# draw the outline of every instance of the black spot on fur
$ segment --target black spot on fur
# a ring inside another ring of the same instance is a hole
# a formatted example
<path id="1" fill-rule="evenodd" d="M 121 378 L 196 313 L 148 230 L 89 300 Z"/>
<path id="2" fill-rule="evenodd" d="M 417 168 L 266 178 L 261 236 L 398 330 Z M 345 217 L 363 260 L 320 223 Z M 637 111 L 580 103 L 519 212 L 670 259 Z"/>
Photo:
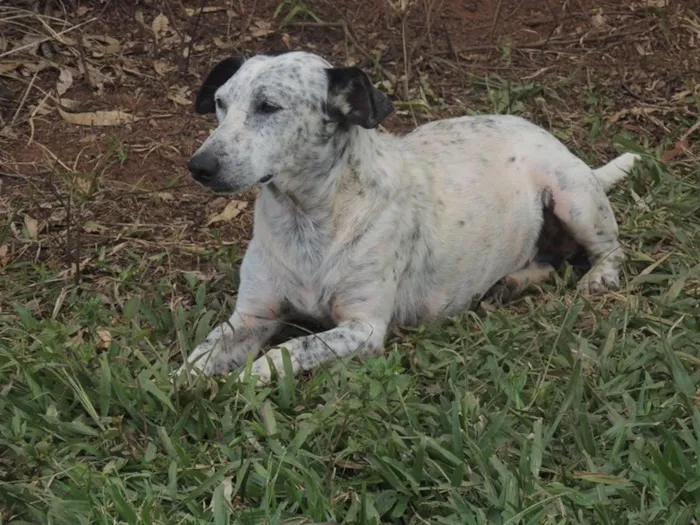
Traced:
<path id="1" fill-rule="evenodd" d="M 460 220 L 459 219 L 458 224 L 460 227 L 464 227 L 465 226 L 465 222 L 464 220 Z"/>
<path id="2" fill-rule="evenodd" d="M 515 162 L 516 161 L 516 157 L 515 156 L 511 156 L 508 158 L 508 162 L 511 163 Z"/>

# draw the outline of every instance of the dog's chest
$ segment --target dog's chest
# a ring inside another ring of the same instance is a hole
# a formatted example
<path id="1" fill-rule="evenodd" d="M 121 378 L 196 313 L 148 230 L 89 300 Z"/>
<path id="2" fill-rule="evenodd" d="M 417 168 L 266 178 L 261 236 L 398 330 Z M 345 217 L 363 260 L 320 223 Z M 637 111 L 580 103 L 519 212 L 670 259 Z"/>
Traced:
<path id="1" fill-rule="evenodd" d="M 310 271 L 304 275 L 296 271 L 294 277 L 291 281 L 296 284 L 289 287 L 286 296 L 287 301 L 294 311 L 305 316 L 308 316 L 319 319 L 328 319 L 332 317 L 332 300 L 337 283 L 329 282 L 327 276 L 319 272 L 317 267 L 315 272 Z"/>
<path id="2" fill-rule="evenodd" d="M 339 272 L 334 271 L 324 253 L 294 250 L 288 253 L 283 268 L 278 268 L 277 273 L 281 277 L 280 282 L 284 284 L 284 297 L 289 306 L 297 313 L 315 318 L 330 318 L 332 305 L 332 298 L 337 287 Z"/>

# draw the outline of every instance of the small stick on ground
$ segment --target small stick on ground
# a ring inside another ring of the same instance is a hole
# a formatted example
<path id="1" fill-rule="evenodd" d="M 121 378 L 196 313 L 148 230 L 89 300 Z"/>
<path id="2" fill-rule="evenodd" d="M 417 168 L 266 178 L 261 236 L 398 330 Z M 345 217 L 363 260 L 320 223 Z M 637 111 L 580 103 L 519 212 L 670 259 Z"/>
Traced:
<path id="1" fill-rule="evenodd" d="M 84 41 L 84 34 L 80 33 L 77 38 L 78 47 L 79 55 L 80 60 L 83 67 L 85 80 L 89 86 L 93 89 L 96 87 L 93 83 L 88 67 L 86 57 L 86 53 Z"/>
<path id="2" fill-rule="evenodd" d="M 491 54 L 491 53 L 495 47 L 495 32 L 499 21 L 503 3 L 503 0 L 498 0 L 495 12 L 490 31 L 489 40 L 493 46 L 491 51 L 489 51 L 489 59 Z"/>
<path id="3" fill-rule="evenodd" d="M 199 7 L 197 12 L 195 18 L 192 30 L 190 32 L 189 28 L 181 38 L 181 45 L 179 61 L 179 71 L 181 75 L 185 75 L 187 73 L 189 66 L 189 62 L 193 44 L 196 38 L 196 35 L 200 20 L 206 5 L 207 0 L 200 0 Z M 189 42 L 187 42 L 187 36 L 191 34 Z M 192 24 L 189 22 L 188 26 Z"/>

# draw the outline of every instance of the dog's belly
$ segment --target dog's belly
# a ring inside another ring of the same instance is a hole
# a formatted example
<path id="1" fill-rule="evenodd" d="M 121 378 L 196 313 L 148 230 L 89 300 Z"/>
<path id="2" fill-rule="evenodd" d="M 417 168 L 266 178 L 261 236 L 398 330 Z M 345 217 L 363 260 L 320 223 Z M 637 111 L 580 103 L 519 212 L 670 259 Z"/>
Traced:
<path id="1" fill-rule="evenodd" d="M 433 196 L 434 206 L 423 207 L 420 220 L 422 234 L 420 240 L 411 250 L 410 272 L 405 273 L 399 285 L 394 317 L 397 323 L 411 324 L 461 313 L 486 294 L 497 281 L 527 265 L 534 257 L 543 219 L 541 190 L 524 178 L 503 174 L 496 183 L 486 178 L 474 176 L 468 160 L 461 169 L 445 170 L 433 170 L 432 191 L 426 193 Z"/>

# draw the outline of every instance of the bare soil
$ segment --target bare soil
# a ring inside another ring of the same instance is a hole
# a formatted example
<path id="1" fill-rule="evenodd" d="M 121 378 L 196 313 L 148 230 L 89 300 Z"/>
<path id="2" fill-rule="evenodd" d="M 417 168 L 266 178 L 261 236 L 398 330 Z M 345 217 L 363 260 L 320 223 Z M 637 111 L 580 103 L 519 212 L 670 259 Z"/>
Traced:
<path id="1" fill-rule="evenodd" d="M 277 0 L 203 1 L 17 1 L 11 6 L 0 6 L 0 209 L 18 229 L 26 228 L 27 215 L 38 221 L 38 233 L 47 242 L 36 258 L 66 263 L 87 260 L 102 248 L 114 249 L 124 243 L 136 251 L 167 250 L 185 267 L 199 269 L 198 248 L 245 242 L 250 233 L 252 206 L 242 207 L 236 218 L 208 224 L 229 202 L 197 188 L 186 171 L 187 159 L 215 125 L 213 118 L 195 115 L 191 104 L 199 84 L 212 64 L 225 57 L 288 48 L 312 50 L 339 64 L 358 64 L 397 101 L 397 112 L 383 124 L 387 131 L 403 133 L 428 120 L 473 112 L 517 112 L 557 132 L 577 152 L 596 160 L 613 154 L 612 137 L 622 132 L 647 145 L 668 144 L 672 155 L 694 150 L 692 135 L 678 144 L 678 131 L 697 120 L 700 64 L 700 9 L 697 1 L 665 0 L 506 0 L 496 1 L 422 0 L 403 2 L 410 7 L 402 12 L 399 1 L 310 0 L 304 3 Z M 68 122 L 57 110 L 59 98 L 70 113 L 123 110 L 136 118 L 134 122 L 113 126 L 85 126 Z M 69 69 L 73 80 L 64 94 L 56 94 L 61 73 Z M 28 247 L 12 241 L 8 257 L 22 256 Z M 44 38 L 47 42 L 32 46 L 26 35 Z M 253 193 L 235 198 L 249 201 Z"/>

